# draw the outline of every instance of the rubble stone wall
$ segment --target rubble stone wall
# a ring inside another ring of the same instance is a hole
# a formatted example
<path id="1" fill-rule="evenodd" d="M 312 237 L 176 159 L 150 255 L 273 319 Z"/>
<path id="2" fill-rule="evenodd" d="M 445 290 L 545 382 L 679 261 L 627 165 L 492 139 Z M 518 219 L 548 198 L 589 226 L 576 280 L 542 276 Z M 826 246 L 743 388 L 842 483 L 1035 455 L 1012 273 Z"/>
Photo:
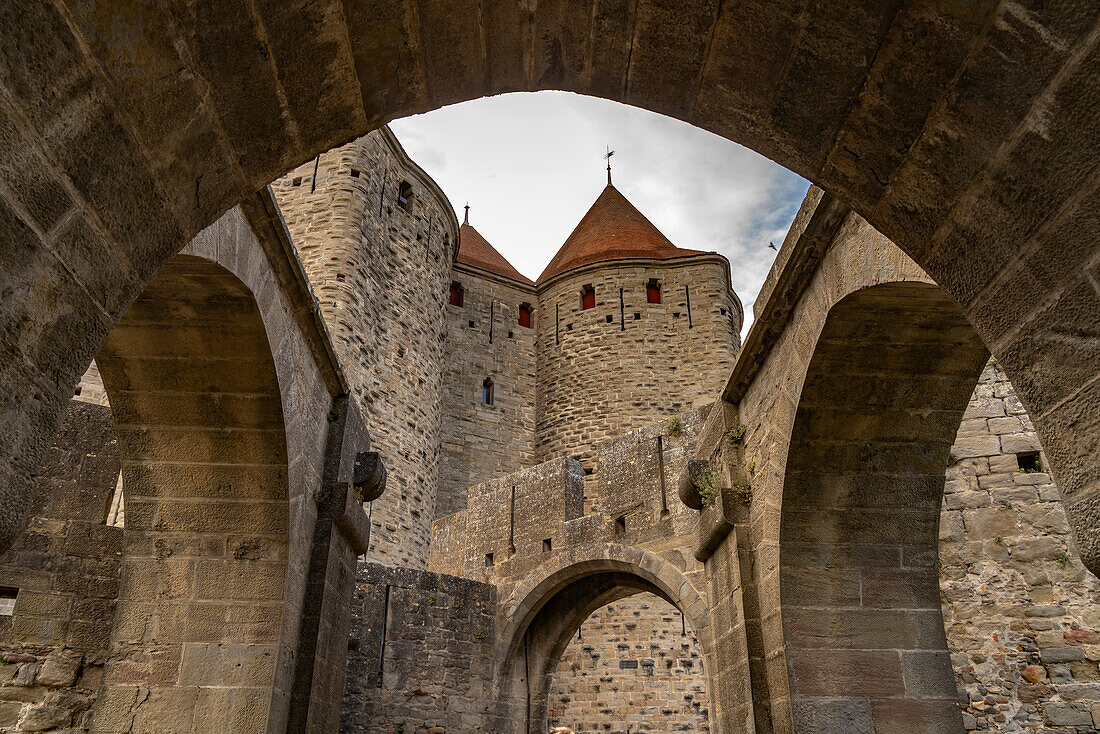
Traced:
<path id="1" fill-rule="evenodd" d="M 493 586 L 445 575 L 368 563 L 361 566 L 353 602 L 353 617 L 348 657 L 348 670 L 340 732 L 351 734 L 404 734 L 496 732 L 488 722 L 492 696 L 492 651 L 495 597 Z"/>
<path id="2" fill-rule="evenodd" d="M 601 734 L 608 731 L 668 733 L 681 732 L 709 732 L 709 706 L 702 657 L 694 631 L 682 619 L 680 611 L 656 595 L 644 593 L 608 605 L 596 611 L 584 622 L 578 634 L 566 649 L 554 674 L 550 700 L 550 726 L 568 726 L 578 734 Z"/>
<path id="3" fill-rule="evenodd" d="M 1100 729 L 1100 581 L 1082 566 L 1059 494 L 1041 454 L 1038 467 L 1022 472 L 1020 462 L 1041 449 L 1030 418 L 999 365 L 992 361 L 985 369 L 960 426 L 947 476 L 940 526 L 940 584 L 943 613 L 966 730 L 1005 732 L 1093 732 Z"/>
<path id="4" fill-rule="evenodd" d="M 388 491 L 373 503 L 370 559 L 388 564 L 425 568 L 438 479 L 445 302 L 458 233 L 454 212 L 434 183 L 406 156 L 388 129 L 379 129 L 295 169 L 271 185 L 321 308 L 336 350 L 371 433 L 374 449 L 381 452 L 388 471 Z M 410 184 L 412 196 L 402 205 L 398 198 L 403 184 Z"/>
<path id="5" fill-rule="evenodd" d="M 0 629 L 0 732 L 50 731 L 87 731 L 106 661 L 118 592 L 123 530 L 104 524 L 119 472 L 119 452 L 109 408 L 75 400 L 70 403 L 38 479 L 30 524 L 13 547 L 0 557 L 0 580 L 6 600 L 14 594 L 14 609 L 5 604 Z"/>

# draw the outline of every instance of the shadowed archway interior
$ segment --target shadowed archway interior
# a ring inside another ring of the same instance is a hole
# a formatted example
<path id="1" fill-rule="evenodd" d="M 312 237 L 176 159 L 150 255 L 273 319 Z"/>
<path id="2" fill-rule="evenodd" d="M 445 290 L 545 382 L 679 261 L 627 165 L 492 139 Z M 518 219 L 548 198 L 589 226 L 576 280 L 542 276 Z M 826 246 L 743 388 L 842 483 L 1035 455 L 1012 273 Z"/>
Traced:
<path id="1" fill-rule="evenodd" d="M 942 290 L 926 283 L 904 282 L 870 287 L 847 296 L 831 310 L 810 364 L 798 406 L 789 453 L 782 504 L 780 569 L 783 628 L 795 731 L 855 734 L 894 731 L 937 733 L 963 731 L 940 605 L 938 578 L 938 527 L 948 456 L 964 412 L 988 353 L 970 325 Z"/>

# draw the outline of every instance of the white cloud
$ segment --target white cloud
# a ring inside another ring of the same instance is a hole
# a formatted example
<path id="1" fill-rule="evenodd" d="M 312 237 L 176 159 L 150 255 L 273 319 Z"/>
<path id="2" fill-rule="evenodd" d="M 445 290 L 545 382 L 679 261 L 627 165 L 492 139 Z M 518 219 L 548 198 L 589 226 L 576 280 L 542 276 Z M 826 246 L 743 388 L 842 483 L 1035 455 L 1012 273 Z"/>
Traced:
<path id="1" fill-rule="evenodd" d="M 679 247 L 718 251 L 730 259 L 734 286 L 745 306 L 747 323 L 751 318 L 751 307 L 775 255 L 768 242 L 779 245 L 809 184 L 799 176 L 741 146 L 677 120 L 613 102 L 561 92 L 542 92 L 485 98 L 393 122 L 391 126 L 412 158 L 438 181 L 457 211 L 469 200 L 472 224 L 523 273 L 535 279 L 601 191 L 606 181 L 603 154 L 607 144 L 617 152 L 612 161 L 615 186 Z"/>

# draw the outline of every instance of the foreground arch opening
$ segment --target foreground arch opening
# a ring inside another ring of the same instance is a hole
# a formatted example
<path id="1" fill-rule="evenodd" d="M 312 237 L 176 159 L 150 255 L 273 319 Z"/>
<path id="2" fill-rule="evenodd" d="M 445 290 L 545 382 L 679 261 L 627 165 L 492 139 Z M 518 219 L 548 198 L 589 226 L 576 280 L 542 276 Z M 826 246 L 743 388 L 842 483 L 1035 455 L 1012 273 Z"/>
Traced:
<path id="1" fill-rule="evenodd" d="M 961 732 L 963 727 L 941 613 L 938 580 L 938 525 L 949 452 L 988 352 L 954 303 L 936 286 L 923 283 L 894 283 L 864 289 L 846 297 L 831 310 L 810 363 L 798 407 L 787 462 L 781 520 L 780 563 L 782 621 L 796 732 Z"/>
<path id="2" fill-rule="evenodd" d="M 554 671 L 549 698 L 549 725 L 569 727 L 578 734 L 594 734 L 611 730 L 673 732 L 677 731 L 710 732 L 708 695 L 701 648 L 692 627 L 678 608 L 658 596 L 643 592 L 604 606 L 585 619 L 563 653 Z"/>
<path id="3" fill-rule="evenodd" d="M 651 595 L 685 615 L 684 625 L 693 630 L 702 630 L 690 614 L 701 605 L 686 581 L 667 578 L 667 569 L 662 569 L 662 575 L 651 573 L 639 566 L 612 561 L 579 563 L 551 575 L 521 602 L 501 641 L 501 666 L 497 676 L 498 698 L 508 712 L 510 731 L 522 734 L 547 731 L 549 726 L 550 700 L 555 674 L 563 657 L 582 625 L 594 612 L 611 604 L 642 594 Z M 699 632 L 700 660 L 712 655 L 711 647 L 704 634 Z M 571 721 L 563 724 L 577 728 Z M 692 598 L 681 598 L 685 592 Z"/>
<path id="4" fill-rule="evenodd" d="M 265 732 L 272 709 L 286 705 L 291 665 L 279 665 L 288 551 L 288 481 L 286 441 L 279 385 L 265 327 L 254 296 L 242 282 L 218 264 L 194 256 L 175 256 L 165 265 L 109 335 L 96 358 L 112 410 L 119 441 L 126 512 L 120 584 L 114 624 L 92 732 L 145 731 L 172 732 L 210 731 Z"/>

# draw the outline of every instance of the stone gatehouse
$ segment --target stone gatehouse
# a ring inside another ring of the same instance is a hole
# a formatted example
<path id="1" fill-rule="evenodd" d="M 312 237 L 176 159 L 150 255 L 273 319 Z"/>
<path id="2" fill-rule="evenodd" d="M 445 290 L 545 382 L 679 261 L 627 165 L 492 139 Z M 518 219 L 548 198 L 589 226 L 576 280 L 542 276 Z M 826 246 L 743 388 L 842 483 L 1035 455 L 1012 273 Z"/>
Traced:
<path id="1" fill-rule="evenodd" d="M 300 166 L 217 221 L 163 268 L 104 342 L 40 474 L 32 524 L 4 557 L 0 726 L 12 731 L 337 731 L 531 733 L 552 722 L 587 731 L 1093 731 L 1100 720 L 1095 578 L 1082 567 L 1043 448 L 1015 390 L 956 305 L 909 256 L 829 194 L 811 188 L 756 305 L 756 324 L 741 347 L 742 312 L 724 258 L 671 244 L 610 182 L 537 281 L 522 276 L 465 220 L 460 225 L 442 192 L 385 128 Z"/>

